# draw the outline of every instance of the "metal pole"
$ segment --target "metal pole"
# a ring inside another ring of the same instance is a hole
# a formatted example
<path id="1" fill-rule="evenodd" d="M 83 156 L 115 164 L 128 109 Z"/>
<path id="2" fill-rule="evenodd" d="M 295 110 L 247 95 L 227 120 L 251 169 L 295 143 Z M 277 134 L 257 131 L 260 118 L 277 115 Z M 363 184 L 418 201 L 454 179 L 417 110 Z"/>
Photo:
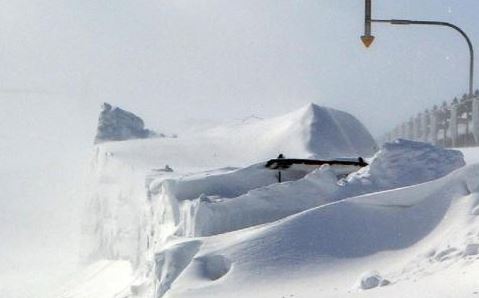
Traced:
<path id="1" fill-rule="evenodd" d="M 371 34 L 371 9 L 372 5 L 371 0 L 366 0 L 365 3 L 365 31 L 364 29 L 365 34 L 363 35 L 367 36 L 370 36 Z"/>
<path id="2" fill-rule="evenodd" d="M 464 38 L 468 44 L 470 55 L 469 80 L 469 96 L 473 97 L 473 93 L 474 87 L 473 88 L 474 81 L 474 51 L 472 43 L 470 39 L 467 35 L 462 29 L 455 25 L 447 22 L 429 21 L 404 20 L 400 19 L 382 20 L 378 19 L 371 19 L 371 22 L 382 23 L 388 23 L 394 25 L 426 25 L 445 26 L 453 29 L 460 33 Z M 371 1 L 367 0 L 365 1 Z"/>
<path id="3" fill-rule="evenodd" d="M 372 11 L 371 13 L 372 7 L 372 0 L 365 0 L 365 14 L 364 31 L 364 35 L 360 36 L 363 43 L 366 47 L 368 47 L 372 44 L 374 40 L 374 36 L 371 35 L 371 21 Z"/>

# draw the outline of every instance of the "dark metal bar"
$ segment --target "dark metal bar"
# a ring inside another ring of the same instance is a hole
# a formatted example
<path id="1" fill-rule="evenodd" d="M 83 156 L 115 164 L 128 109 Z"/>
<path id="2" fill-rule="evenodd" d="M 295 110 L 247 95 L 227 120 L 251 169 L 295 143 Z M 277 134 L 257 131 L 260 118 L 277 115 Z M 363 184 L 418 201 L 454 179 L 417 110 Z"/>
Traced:
<path id="1" fill-rule="evenodd" d="M 360 156 L 357 160 L 322 160 L 300 159 L 287 159 L 283 158 L 273 159 L 269 160 L 265 165 L 265 167 L 274 169 L 283 168 L 288 168 L 294 164 L 301 165 L 320 166 L 324 164 L 335 165 L 348 165 L 355 166 L 364 167 L 368 165 Z"/>

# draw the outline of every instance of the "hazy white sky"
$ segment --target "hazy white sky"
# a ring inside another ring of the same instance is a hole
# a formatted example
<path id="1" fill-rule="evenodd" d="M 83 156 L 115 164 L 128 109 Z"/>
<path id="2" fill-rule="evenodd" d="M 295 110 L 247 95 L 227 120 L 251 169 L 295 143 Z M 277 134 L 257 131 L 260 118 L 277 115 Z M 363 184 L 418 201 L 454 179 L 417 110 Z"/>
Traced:
<path id="1" fill-rule="evenodd" d="M 77 0 L 3 0 L 0 12 L 0 94 L 2 106 L 8 108 L 10 95 L 24 90 L 43 92 L 71 100 L 90 114 L 97 111 L 99 102 L 106 101 L 123 106 L 144 116 L 151 126 L 169 131 L 178 131 L 194 122 L 238 118 L 253 114 L 264 116 L 277 115 L 311 102 L 346 110 L 363 120 L 374 134 L 380 134 L 419 110 L 461 94 L 467 89 L 467 74 L 468 53 L 466 45 L 459 35 L 450 29 L 432 28 L 377 26 L 373 29 L 377 39 L 371 50 L 364 49 L 359 40 L 363 27 L 363 1 L 355 0 L 261 0 L 228 1 L 224 0 L 139 0 L 135 1 Z M 475 0 L 451 1 L 442 0 L 404 1 L 382 0 L 373 2 L 375 17 L 433 19 L 453 22 L 465 28 L 479 49 L 479 2 Z M 40 108 L 37 113 L 49 113 Z"/>

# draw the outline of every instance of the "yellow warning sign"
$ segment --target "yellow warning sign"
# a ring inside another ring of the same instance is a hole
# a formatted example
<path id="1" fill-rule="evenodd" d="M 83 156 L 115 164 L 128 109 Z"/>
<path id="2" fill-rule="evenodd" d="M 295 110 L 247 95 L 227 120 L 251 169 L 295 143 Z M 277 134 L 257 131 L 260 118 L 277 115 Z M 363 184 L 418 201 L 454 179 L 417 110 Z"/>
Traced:
<path id="1" fill-rule="evenodd" d="M 373 42 L 375 38 L 374 36 L 370 35 L 365 35 L 361 36 L 361 39 L 366 48 L 369 48 L 370 46 Z"/>

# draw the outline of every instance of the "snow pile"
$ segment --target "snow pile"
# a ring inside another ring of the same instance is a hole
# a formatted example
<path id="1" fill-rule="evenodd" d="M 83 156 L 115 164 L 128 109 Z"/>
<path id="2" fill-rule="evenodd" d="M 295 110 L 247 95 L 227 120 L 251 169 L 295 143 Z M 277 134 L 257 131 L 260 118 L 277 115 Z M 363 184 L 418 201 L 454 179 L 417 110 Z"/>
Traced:
<path id="1" fill-rule="evenodd" d="M 239 297 L 250 297 L 259 291 L 263 297 L 291 296 L 285 289 L 294 289 L 295 293 L 308 297 L 317 293 L 308 289 L 321 289 L 325 297 L 346 296 L 331 289 L 370 289 L 367 293 L 390 288 L 401 282 L 400 272 L 414 276 L 413 266 L 395 257 L 404 255 L 414 265 L 425 269 L 430 264 L 442 264 L 448 260 L 476 257 L 477 241 L 463 233 L 455 233 L 457 238 L 434 238 L 451 224 L 443 219 L 450 213 L 449 219 L 473 215 L 479 207 L 471 202 L 463 211 L 457 199 L 478 192 L 479 184 L 468 178 L 479 170 L 472 168 L 458 169 L 465 164 L 460 153 L 420 143 L 401 140 L 385 145 L 372 159 L 369 166 L 341 180 L 328 164 L 308 173 L 292 168 L 282 171 L 283 183 L 278 183 L 278 171 L 265 168 L 265 162 L 280 153 L 290 157 L 316 157 L 325 158 L 371 156 L 375 145 L 367 132 L 350 114 L 312 105 L 298 111 L 277 118 L 251 121 L 176 138 L 163 138 L 105 143 L 97 146 L 92 165 L 92 192 L 84 228 L 84 243 L 91 243 L 85 254 L 92 261 L 106 259 L 127 260 L 133 265 L 130 287 L 122 290 L 121 297 L 224 297 L 233 292 Z M 393 257 L 394 263 L 380 256 L 386 252 Z M 164 171 L 165 165 L 170 165 L 175 171 Z M 374 270 L 385 274 L 363 274 Z M 472 235 L 478 235 L 473 230 L 466 229 Z M 455 251 L 448 250 L 447 246 L 453 246 Z"/>
<path id="2" fill-rule="evenodd" d="M 314 104 L 310 104 L 298 110 L 283 116 L 270 119 L 256 121 L 221 127 L 209 131 L 205 134 L 213 139 L 230 135 L 234 136 L 234 140 L 229 144 L 241 147 L 243 154 L 260 156 L 264 159 L 274 157 L 281 153 L 288 157 L 295 157 L 299 156 L 315 158 L 332 159 L 340 157 L 349 157 L 356 158 L 361 156 L 366 157 L 371 156 L 377 151 L 377 145 L 367 129 L 351 114 L 331 108 L 322 107 Z M 263 152 L 271 152 L 267 155 L 261 154 Z M 235 149 L 230 147 L 230 151 Z"/>
<path id="3" fill-rule="evenodd" d="M 235 197 L 228 198 L 222 196 L 222 193 L 216 193 L 212 196 L 207 196 L 199 191 L 192 204 L 188 202 L 180 205 L 181 209 L 186 209 L 183 213 L 189 216 L 188 220 L 181 218 L 180 223 L 180 228 L 186 235 L 195 236 L 213 235 L 274 221 L 307 209 L 330 202 L 335 199 L 334 193 L 341 187 L 337 183 L 337 177 L 327 164 L 319 169 L 298 180 L 284 182 L 280 184 L 276 183 L 276 172 L 269 170 L 265 171 L 262 179 L 252 179 L 257 182 L 263 181 L 264 186 L 253 188 Z M 249 181 L 249 173 L 244 171 L 243 181 Z M 229 193 L 225 183 L 223 192 Z M 255 168 L 250 168 L 250 174 Z M 302 196 L 296 196 L 299 192 Z M 229 185 L 236 187 L 233 183 Z"/>
<path id="4" fill-rule="evenodd" d="M 132 139 L 145 138 L 156 135 L 152 130 L 145 129 L 143 120 L 139 117 L 132 113 L 116 107 L 112 107 L 109 103 L 104 103 L 100 115 L 98 123 L 97 134 L 95 138 L 95 143 L 100 143 L 108 141 L 118 141 Z"/>
<path id="5" fill-rule="evenodd" d="M 370 194 L 315 208 L 267 225 L 201 239 L 202 243 L 200 249 L 169 290 L 168 297 L 226 297 L 233 293 L 238 297 L 249 297 L 260 291 L 262 297 L 298 296 L 311 297 L 320 292 L 322 297 L 343 297 L 354 294 L 350 289 L 360 279 L 360 289 L 369 289 L 368 296 L 374 287 L 396 290 L 396 297 L 401 297 L 404 293 L 393 288 L 399 284 L 417 281 L 445 268 L 431 262 L 429 258 L 438 258 L 446 267 L 458 263 L 462 269 L 457 273 L 460 278 L 467 269 L 466 265 L 477 258 L 468 254 L 479 241 L 477 234 L 478 217 L 471 217 L 470 211 L 477 206 L 478 201 L 470 200 L 471 193 L 478 195 L 479 189 L 475 180 L 468 177 L 478 177 L 479 167 L 468 167 L 460 170 L 439 180 L 390 191 Z M 212 282 L 199 275 L 197 262 L 210 255 L 220 255 L 233 265 L 225 277 Z M 434 297 L 440 296 L 444 288 L 428 288 Z M 374 269 L 387 274 L 363 274 Z M 377 292 L 378 297 L 384 297 L 385 292 Z M 425 254 L 434 247 L 434 254 Z"/>
<path id="6" fill-rule="evenodd" d="M 463 155 L 460 151 L 445 149 L 426 143 L 412 141 L 408 140 L 399 139 L 389 143 L 385 143 L 378 153 L 374 156 L 369 166 L 362 169 L 356 173 L 351 174 L 347 179 L 347 183 L 351 185 L 360 184 L 361 189 L 368 185 L 376 190 L 388 189 L 406 186 L 425 182 L 440 178 L 457 169 L 465 165 Z"/>
<path id="7" fill-rule="evenodd" d="M 263 162 L 276 157 L 281 153 L 290 158 L 301 158 L 316 157 L 326 159 L 332 159 L 340 157 L 348 157 L 353 158 L 373 156 L 377 150 L 375 141 L 361 123 L 350 114 L 332 109 L 309 105 L 289 114 L 273 118 L 241 123 L 231 124 L 207 130 L 183 133 L 177 138 L 153 138 L 120 142 L 109 142 L 101 144 L 102 148 L 118 157 L 126 164 L 147 171 L 164 168 L 167 163 L 179 174 L 192 173 L 227 167 L 245 167 L 252 164 Z M 346 133 L 350 127 L 354 127 L 354 133 Z M 337 133 L 326 133 L 327 129 L 334 129 Z"/>
<path id="8" fill-rule="evenodd" d="M 289 215 L 318 206 L 361 194 L 411 185 L 414 179 L 419 183 L 436 179 L 465 165 L 461 153 L 453 150 L 447 150 L 427 144 L 400 140 L 394 143 L 386 144 L 373 159 L 369 167 L 351 175 L 344 181 L 339 181 L 331 168 L 327 165 L 301 178 L 288 176 L 288 171 L 284 171 L 283 177 L 290 181 L 279 184 L 275 183 L 276 173 L 259 165 L 219 175 L 205 177 L 199 176 L 194 179 L 161 182 L 168 184 L 169 196 L 181 201 L 186 199 L 194 200 L 194 204 L 186 203 L 180 204 L 179 208 L 187 209 L 181 213 L 187 215 L 189 219 L 180 219 L 180 228 L 186 235 L 195 236 L 213 235 L 274 221 Z M 436 172 L 432 171 L 432 166 L 436 168 Z M 384 174 L 380 169 L 386 169 Z"/>

